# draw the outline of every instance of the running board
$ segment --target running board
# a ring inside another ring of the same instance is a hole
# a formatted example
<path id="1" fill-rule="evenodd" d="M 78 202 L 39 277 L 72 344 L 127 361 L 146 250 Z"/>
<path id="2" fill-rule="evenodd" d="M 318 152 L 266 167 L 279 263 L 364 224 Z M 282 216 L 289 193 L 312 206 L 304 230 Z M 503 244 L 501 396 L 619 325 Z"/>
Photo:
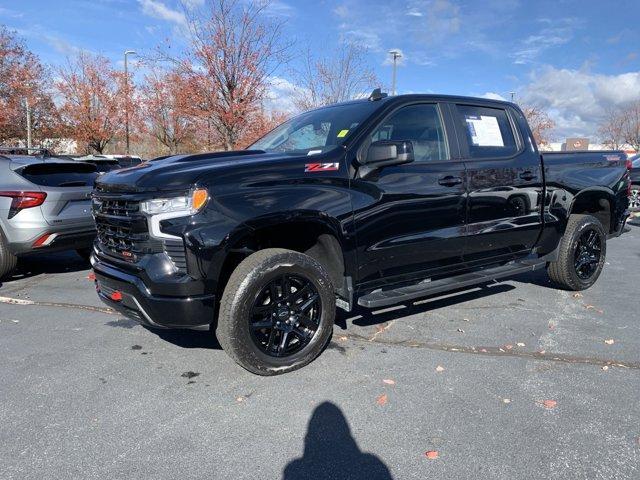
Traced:
<path id="1" fill-rule="evenodd" d="M 378 289 L 358 298 L 357 304 L 366 308 L 374 308 L 383 307 L 400 303 L 423 297 L 480 284 L 501 278 L 508 277 L 542 268 L 546 265 L 546 259 L 537 258 L 518 261 L 500 266 L 433 281 L 424 280 L 416 284 L 401 287 L 391 290 Z"/>

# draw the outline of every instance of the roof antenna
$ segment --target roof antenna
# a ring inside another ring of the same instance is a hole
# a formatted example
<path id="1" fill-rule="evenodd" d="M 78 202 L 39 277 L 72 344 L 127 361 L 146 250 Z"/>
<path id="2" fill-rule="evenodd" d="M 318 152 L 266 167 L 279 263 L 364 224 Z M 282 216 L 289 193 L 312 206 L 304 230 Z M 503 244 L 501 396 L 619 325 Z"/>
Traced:
<path id="1" fill-rule="evenodd" d="M 377 88 L 375 89 L 374 89 L 369 97 L 370 102 L 371 101 L 377 101 L 387 97 L 389 95 L 386 93 L 381 92 L 381 88 Z"/>

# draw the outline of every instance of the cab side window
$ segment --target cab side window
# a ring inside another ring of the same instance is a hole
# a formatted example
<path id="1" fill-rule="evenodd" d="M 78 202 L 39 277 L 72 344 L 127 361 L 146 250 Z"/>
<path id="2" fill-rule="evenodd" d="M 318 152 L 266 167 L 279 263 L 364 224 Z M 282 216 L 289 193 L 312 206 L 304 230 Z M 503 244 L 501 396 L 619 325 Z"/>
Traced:
<path id="1" fill-rule="evenodd" d="M 458 119 L 462 129 L 466 132 L 466 136 L 470 158 L 485 158 L 508 157 L 516 154 L 518 150 L 516 139 L 505 109 L 466 105 L 457 105 Z"/>
<path id="2" fill-rule="evenodd" d="M 371 142 L 383 140 L 408 141 L 412 142 L 416 162 L 429 162 L 447 160 L 449 156 L 444 130 L 437 106 L 433 104 L 417 104 L 400 108 L 381 123 L 371 135 Z"/>

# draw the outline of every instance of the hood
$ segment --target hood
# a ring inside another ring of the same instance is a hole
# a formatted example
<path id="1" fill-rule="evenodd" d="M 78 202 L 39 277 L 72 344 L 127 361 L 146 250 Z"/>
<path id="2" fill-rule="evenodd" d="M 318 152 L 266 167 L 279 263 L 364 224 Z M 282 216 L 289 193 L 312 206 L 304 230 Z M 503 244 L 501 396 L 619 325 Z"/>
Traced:
<path id="1" fill-rule="evenodd" d="M 213 170 L 229 169 L 254 165 L 259 169 L 261 164 L 292 160 L 292 156 L 275 153 L 269 153 L 259 150 L 244 150 L 191 155 L 178 155 L 142 163 L 133 167 L 110 171 L 100 176 L 96 181 L 96 187 L 108 191 L 132 192 L 181 190 L 192 186 L 200 176 Z"/>

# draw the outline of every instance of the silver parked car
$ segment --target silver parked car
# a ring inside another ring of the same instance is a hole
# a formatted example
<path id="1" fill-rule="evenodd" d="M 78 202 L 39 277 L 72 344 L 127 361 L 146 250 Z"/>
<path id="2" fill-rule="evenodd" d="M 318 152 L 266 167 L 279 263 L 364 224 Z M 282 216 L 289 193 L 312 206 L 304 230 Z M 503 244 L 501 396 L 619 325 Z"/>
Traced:
<path id="1" fill-rule="evenodd" d="M 0 155 L 0 278 L 4 277 L 14 269 L 20 256 L 46 251 L 74 249 L 82 256 L 88 258 L 95 233 L 95 227 L 91 212 L 91 192 L 97 175 L 95 165 L 43 156 L 38 157 L 23 155 Z"/>

